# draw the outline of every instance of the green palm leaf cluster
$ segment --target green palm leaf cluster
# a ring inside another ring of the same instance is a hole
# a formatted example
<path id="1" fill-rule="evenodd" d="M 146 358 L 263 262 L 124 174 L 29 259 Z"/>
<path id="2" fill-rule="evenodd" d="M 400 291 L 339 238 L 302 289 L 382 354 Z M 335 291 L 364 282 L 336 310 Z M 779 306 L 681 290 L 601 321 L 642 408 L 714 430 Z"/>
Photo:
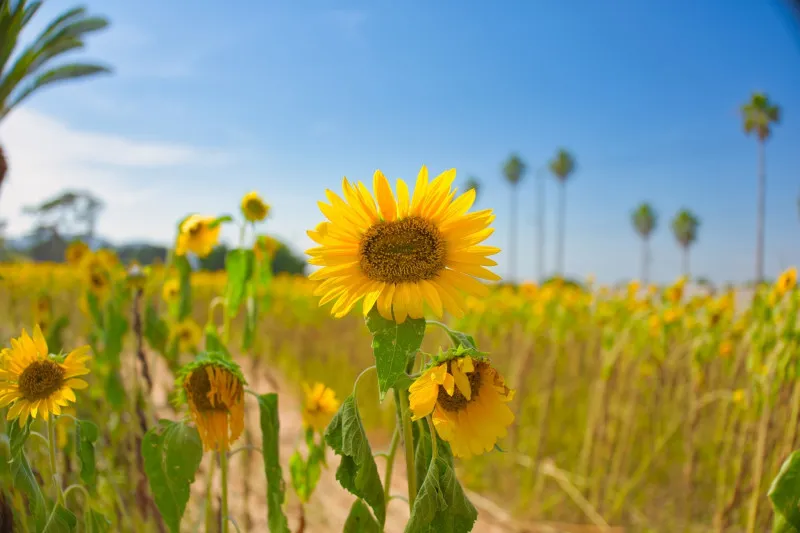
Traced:
<path id="1" fill-rule="evenodd" d="M 0 0 L 0 121 L 35 92 L 52 84 L 110 72 L 109 68 L 99 64 L 80 62 L 57 62 L 65 54 L 84 48 L 84 36 L 106 28 L 109 24 L 107 19 L 97 16 L 89 16 L 85 8 L 81 7 L 70 9 L 54 19 L 46 27 L 28 46 L 18 50 L 20 36 L 42 6 L 43 1 L 11 0 Z M 0 146 L 0 186 L 3 181 L 8 169 L 6 160 Z"/>

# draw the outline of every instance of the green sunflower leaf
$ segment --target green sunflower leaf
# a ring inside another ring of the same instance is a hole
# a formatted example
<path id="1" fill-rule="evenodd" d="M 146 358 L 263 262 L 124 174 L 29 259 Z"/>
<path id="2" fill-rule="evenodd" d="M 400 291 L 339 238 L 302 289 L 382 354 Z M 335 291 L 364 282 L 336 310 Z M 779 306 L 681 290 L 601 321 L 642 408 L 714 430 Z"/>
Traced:
<path id="1" fill-rule="evenodd" d="M 772 531 L 793 531 L 789 528 L 800 530 L 800 450 L 794 452 L 786 459 L 768 491 L 768 496 L 774 508 L 776 518 L 775 527 L 779 527 L 777 517 L 783 517 L 781 528 Z"/>
<path id="2" fill-rule="evenodd" d="M 262 434 L 262 446 L 267 484 L 267 499 L 268 525 L 271 533 L 289 533 L 288 521 L 282 509 L 285 497 L 285 484 L 279 458 L 279 432 L 278 395 L 273 393 L 258 396 L 260 415 L 260 423 Z"/>
<path id="3" fill-rule="evenodd" d="M 96 486 L 96 471 L 95 448 L 95 443 L 98 439 L 99 433 L 97 425 L 90 421 L 80 420 L 76 425 L 76 431 L 77 453 L 81 465 L 80 476 L 84 483 L 88 486 L 89 490 L 94 491 Z"/>
<path id="4" fill-rule="evenodd" d="M 209 229 L 212 229 L 221 224 L 224 223 L 233 221 L 233 217 L 229 215 L 223 215 L 216 218 L 209 223 L 208 226 Z"/>
<path id="5" fill-rule="evenodd" d="M 203 450 L 201 439 L 196 429 L 181 422 L 174 422 L 167 420 L 160 420 L 157 426 L 150 429 L 145 435 L 142 442 L 142 451 L 145 472 L 156 504 L 166 524 L 172 533 L 179 533 L 180 525 L 190 494 L 190 487 L 194 480 L 202 458 Z"/>
<path id="6" fill-rule="evenodd" d="M 118 305 L 109 305 L 107 309 L 105 326 L 103 330 L 103 343 L 104 347 L 103 354 L 105 360 L 109 362 L 113 368 L 119 368 L 121 363 L 121 354 L 123 347 L 125 334 L 128 329 L 128 322 Z"/>
<path id="7" fill-rule="evenodd" d="M 381 533 L 381 528 L 372 515 L 364 501 L 360 499 L 356 499 L 352 506 L 349 514 L 343 528 L 343 533 Z"/>
<path id="8" fill-rule="evenodd" d="M 177 309 L 177 318 L 179 321 L 188 317 L 191 313 L 192 308 L 191 299 L 191 276 L 192 268 L 186 256 L 179 256 L 174 259 L 179 275 L 179 284 L 180 288 L 179 301 Z"/>
<path id="9" fill-rule="evenodd" d="M 249 294 L 245 304 L 246 311 L 242 345 L 242 350 L 245 351 L 251 348 L 256 337 L 256 330 L 259 313 L 259 301 L 251 294 Z M 252 292 L 252 281 L 249 285 L 250 288 L 248 292 Z"/>
<path id="10" fill-rule="evenodd" d="M 373 337 L 372 348 L 376 363 L 380 398 L 382 402 L 386 394 L 406 372 L 407 365 L 415 356 L 422 343 L 427 322 L 423 319 L 408 319 L 402 324 L 383 318 L 374 306 L 366 318 L 366 325 Z"/>
<path id="11" fill-rule="evenodd" d="M 24 445 L 30 433 L 31 419 L 21 428 L 15 419 L 8 426 L 9 449 L 11 461 L 9 467 L 13 487 L 28 496 L 30 510 L 38 529 L 43 529 L 46 519 L 47 505 L 43 495 L 24 452 Z"/>
<path id="12" fill-rule="evenodd" d="M 158 313 L 153 302 L 149 300 L 145 308 L 143 333 L 149 345 L 155 350 L 164 355 L 167 349 L 167 343 L 169 336 L 169 328 L 167 324 Z"/>
<path id="13" fill-rule="evenodd" d="M 60 315 L 53 324 L 48 327 L 46 337 L 46 341 L 48 349 L 51 353 L 61 353 L 64 347 L 63 340 L 63 336 L 64 332 L 70 323 L 68 315 Z"/>
<path id="14" fill-rule="evenodd" d="M 410 517 L 405 529 L 405 533 L 463 533 L 471 531 L 477 518 L 477 511 L 466 497 L 458 481 L 452 468 L 443 458 L 439 457 L 432 461 L 413 506 Z"/>
<path id="15" fill-rule="evenodd" d="M 231 355 L 219 337 L 217 331 L 216 326 L 212 323 L 207 323 L 204 329 L 205 341 L 205 348 L 206 352 L 219 352 L 229 359 L 231 359 Z"/>
<path id="16" fill-rule="evenodd" d="M 336 478 L 344 488 L 356 496 L 366 501 L 372 508 L 379 522 L 383 524 L 385 520 L 385 508 L 383 488 L 368 440 L 360 418 L 354 397 L 351 395 L 344 401 L 325 432 L 325 439 L 329 446 L 342 458 L 336 473 Z"/>
<path id="17" fill-rule="evenodd" d="M 254 252 L 250 249 L 233 249 L 228 252 L 225 258 L 225 265 L 227 276 L 227 283 L 225 299 L 226 310 L 229 316 L 234 317 L 237 315 L 245 296 L 247 285 L 251 278 L 253 273 L 254 259 Z"/>
<path id="18" fill-rule="evenodd" d="M 70 511 L 58 503 L 52 512 L 52 516 L 49 518 L 46 526 L 42 531 L 42 533 L 70 533 L 76 531 L 78 521 L 76 516 Z"/>
<path id="19" fill-rule="evenodd" d="M 426 475 L 432 460 L 432 446 L 431 433 L 427 423 L 424 419 L 417 423 L 415 434 L 415 463 L 416 477 L 419 491 L 426 478 Z M 451 468 L 454 468 L 454 462 L 452 453 L 448 443 L 436 435 L 437 441 L 437 452 L 439 457 L 444 459 Z"/>
<path id="20" fill-rule="evenodd" d="M 109 519 L 104 515 L 91 508 L 87 513 L 84 513 L 85 527 L 85 531 L 88 533 L 110 533 L 112 525 Z"/>

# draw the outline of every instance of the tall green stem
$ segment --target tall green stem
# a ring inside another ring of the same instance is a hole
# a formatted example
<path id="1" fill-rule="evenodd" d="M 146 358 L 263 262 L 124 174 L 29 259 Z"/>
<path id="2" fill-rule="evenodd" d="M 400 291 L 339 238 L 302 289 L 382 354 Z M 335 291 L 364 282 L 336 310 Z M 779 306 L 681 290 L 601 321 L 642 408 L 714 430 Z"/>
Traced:
<path id="1" fill-rule="evenodd" d="M 384 484 L 384 500 L 388 508 L 388 502 L 389 502 L 391 486 L 391 481 L 393 472 L 395 457 L 400 438 L 400 428 L 398 427 L 394 431 L 389 450 L 386 460 L 387 460 Z"/>
<path id="2" fill-rule="evenodd" d="M 438 458 L 438 439 L 434 424 L 433 425 L 432 416 L 426 417 L 429 428 L 431 436 L 432 450 L 432 462 Z"/>
<path id="3" fill-rule="evenodd" d="M 210 454 L 209 456 L 210 460 L 207 484 L 206 498 L 205 519 L 206 532 L 208 533 L 214 530 L 214 521 L 213 498 L 213 480 L 216 463 L 214 455 Z"/>
<path id="4" fill-rule="evenodd" d="M 228 497 L 228 457 L 227 452 L 223 451 L 220 454 L 221 478 L 221 504 L 222 526 L 222 533 L 229 533 Z"/>
<path id="5" fill-rule="evenodd" d="M 54 484 L 56 488 L 58 504 L 64 505 L 64 500 L 56 459 L 56 440 L 55 425 L 52 414 L 47 421 L 48 433 L 50 466 Z"/>
<path id="6" fill-rule="evenodd" d="M 414 444 L 412 426 L 409 412 L 408 411 L 408 390 L 402 390 L 400 391 L 395 391 L 397 401 L 400 407 L 400 412 L 402 428 L 402 436 L 404 443 L 406 464 L 409 508 L 413 510 L 413 505 L 416 497 L 417 487 Z"/>

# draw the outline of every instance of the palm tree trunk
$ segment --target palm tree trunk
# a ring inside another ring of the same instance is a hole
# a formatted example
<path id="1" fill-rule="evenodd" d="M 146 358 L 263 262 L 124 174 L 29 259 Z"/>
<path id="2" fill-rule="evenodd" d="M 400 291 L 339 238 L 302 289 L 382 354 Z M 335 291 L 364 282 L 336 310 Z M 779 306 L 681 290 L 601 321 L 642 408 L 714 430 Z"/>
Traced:
<path id="1" fill-rule="evenodd" d="M 566 180 L 560 181 L 559 200 L 559 211 L 557 249 L 557 270 L 560 276 L 564 274 L 564 249 L 566 197 L 566 190 L 565 188 Z"/>
<path id="2" fill-rule="evenodd" d="M 764 141 L 760 140 L 758 144 L 758 181 L 757 204 L 757 220 L 756 255 L 756 265 L 755 280 L 757 284 L 763 281 L 764 266 L 765 212 L 765 188 L 766 184 L 765 169 L 765 148 Z"/>
<path id="3" fill-rule="evenodd" d="M 648 283 L 649 273 L 649 263 L 650 259 L 649 242 L 649 237 L 643 237 L 642 246 L 641 269 L 641 279 L 642 283 L 646 285 Z"/>
<path id="4" fill-rule="evenodd" d="M 1 145 L 0 147 L 0 190 L 2 189 L 2 185 L 6 176 L 8 168 L 7 161 Z"/>
<path id="5" fill-rule="evenodd" d="M 537 197 L 538 203 L 537 207 L 538 227 L 537 246 L 538 250 L 537 257 L 537 278 L 540 283 L 544 280 L 545 260 L 545 184 L 544 167 L 537 173 L 538 191 Z"/>
<path id="6" fill-rule="evenodd" d="M 517 207 L 518 201 L 516 184 L 512 184 L 511 191 L 510 222 L 510 230 L 509 234 L 510 238 L 509 247 L 509 281 L 513 282 L 516 276 L 516 263 L 517 241 Z"/>
<path id="7" fill-rule="evenodd" d="M 684 246 L 682 249 L 683 253 L 682 260 L 682 265 L 683 275 L 688 279 L 690 275 L 690 269 L 689 246 Z"/>

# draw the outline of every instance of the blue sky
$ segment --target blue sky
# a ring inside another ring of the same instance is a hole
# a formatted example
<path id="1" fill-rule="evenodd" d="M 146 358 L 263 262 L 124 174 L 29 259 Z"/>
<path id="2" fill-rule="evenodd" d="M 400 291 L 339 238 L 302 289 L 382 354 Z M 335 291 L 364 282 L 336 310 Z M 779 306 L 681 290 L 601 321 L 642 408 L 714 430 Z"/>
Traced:
<path id="1" fill-rule="evenodd" d="M 90 10 L 110 16 L 113 28 L 91 40 L 85 55 L 114 65 L 115 76 L 62 86 L 36 95 L 0 127 L 11 165 L 10 181 L 0 200 L 0 214 L 9 220 L 11 233 L 23 233 L 31 224 L 18 210 L 68 186 L 91 187 L 108 203 L 98 231 L 113 240 L 170 241 L 175 222 L 187 212 L 235 212 L 241 194 L 255 188 L 274 204 L 274 216 L 266 228 L 303 250 L 310 244 L 304 232 L 322 219 L 316 205 L 326 187 L 338 189 L 342 176 L 370 181 L 374 169 L 412 181 L 423 163 L 434 173 L 455 166 L 461 183 L 473 174 L 484 184 L 478 206 L 497 210 L 493 244 L 507 248 L 510 192 L 499 171 L 504 160 L 516 150 L 531 169 L 520 187 L 520 278 L 535 274 L 534 239 L 535 172 L 561 145 L 575 153 L 579 167 L 568 186 L 566 264 L 569 275 L 595 274 L 600 281 L 611 282 L 638 275 L 640 248 L 630 223 L 630 212 L 640 201 L 651 201 L 662 216 L 653 241 L 653 278 L 664 281 L 679 275 L 680 255 L 667 221 L 681 206 L 694 210 L 703 221 L 692 257 L 693 273 L 721 281 L 740 281 L 752 275 L 755 232 L 756 144 L 742 134 L 737 108 L 755 90 L 763 90 L 783 107 L 783 122 L 768 145 L 767 274 L 800 262 L 800 220 L 797 207 L 800 182 L 800 29 L 794 27 L 778 0 L 721 2 L 619 0 L 614 2 L 537 0 L 510 2 L 425 2 L 239 1 L 235 10 L 209 0 L 87 1 Z M 554 268 L 556 185 L 548 179 L 546 265 Z M 52 0 L 39 16 L 40 22 L 72 4 Z M 508 273 L 507 256 L 500 254 L 498 272 Z"/>

